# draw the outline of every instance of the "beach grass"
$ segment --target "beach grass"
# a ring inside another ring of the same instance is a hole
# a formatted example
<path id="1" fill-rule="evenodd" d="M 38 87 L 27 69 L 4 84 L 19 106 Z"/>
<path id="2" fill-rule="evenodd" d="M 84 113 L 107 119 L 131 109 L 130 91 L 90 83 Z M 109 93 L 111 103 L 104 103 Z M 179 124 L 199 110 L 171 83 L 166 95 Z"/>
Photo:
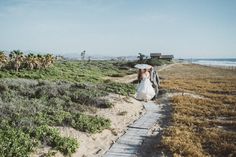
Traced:
<path id="1" fill-rule="evenodd" d="M 164 131 L 164 135 L 162 139 L 162 147 L 169 151 L 174 156 L 235 156 L 236 154 L 236 110 L 236 71 L 234 70 L 223 69 L 211 67 L 189 64 L 178 64 L 173 67 L 160 72 L 160 75 L 163 79 L 161 88 L 166 90 L 170 93 L 176 93 L 171 99 L 172 109 L 170 124 Z"/>

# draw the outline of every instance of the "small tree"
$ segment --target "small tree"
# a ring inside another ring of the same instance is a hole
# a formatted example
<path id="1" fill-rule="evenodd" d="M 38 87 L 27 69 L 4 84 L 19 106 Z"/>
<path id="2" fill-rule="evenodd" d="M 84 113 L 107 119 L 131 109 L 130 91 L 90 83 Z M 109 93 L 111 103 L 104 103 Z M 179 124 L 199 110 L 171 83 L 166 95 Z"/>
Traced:
<path id="1" fill-rule="evenodd" d="M 92 61 L 91 60 L 91 56 L 88 57 L 88 62 Z"/>
<path id="2" fill-rule="evenodd" d="M 42 65 L 43 65 L 43 68 L 46 68 L 50 66 L 54 63 L 55 59 L 55 57 L 51 54 L 47 54 L 43 56 L 44 58 Z"/>
<path id="3" fill-rule="evenodd" d="M 145 55 L 141 53 L 138 54 L 140 55 L 136 58 L 139 58 L 139 60 L 141 63 L 144 59 Z"/>
<path id="4" fill-rule="evenodd" d="M 19 50 L 14 50 L 10 52 L 9 56 L 13 64 L 13 66 L 17 72 L 18 72 L 22 62 L 23 62 L 24 57 L 23 52 L 22 52 Z"/>
<path id="5" fill-rule="evenodd" d="M 32 53 L 31 53 L 29 54 L 28 54 L 25 60 L 25 61 L 27 65 L 30 70 L 34 69 L 34 67 L 35 67 L 37 63 L 36 64 L 37 60 L 36 56 Z"/>
<path id="6" fill-rule="evenodd" d="M 84 60 L 85 59 L 85 55 L 86 51 L 85 50 L 81 52 L 81 59 Z"/>
<path id="7" fill-rule="evenodd" d="M 0 69 L 6 64 L 7 60 L 7 58 L 5 54 L 4 55 L 4 51 L 0 51 Z"/>
<path id="8" fill-rule="evenodd" d="M 36 69 L 41 69 L 42 67 L 43 61 L 44 63 L 44 58 L 41 54 L 37 54 L 36 59 L 36 66 L 35 64 Z"/>

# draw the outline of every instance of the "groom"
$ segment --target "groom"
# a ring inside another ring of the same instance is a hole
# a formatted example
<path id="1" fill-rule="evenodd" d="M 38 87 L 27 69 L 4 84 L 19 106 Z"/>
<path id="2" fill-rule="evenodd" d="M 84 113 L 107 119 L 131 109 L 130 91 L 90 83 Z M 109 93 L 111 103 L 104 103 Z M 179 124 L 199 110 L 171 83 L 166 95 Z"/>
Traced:
<path id="1" fill-rule="evenodd" d="M 150 80 L 152 83 L 152 85 L 155 90 L 155 95 L 153 99 L 156 99 L 158 95 L 159 91 L 158 87 L 160 86 L 160 81 L 159 76 L 157 72 L 157 67 L 155 66 L 150 69 L 151 70 L 150 72 L 151 76 L 150 74 Z"/>

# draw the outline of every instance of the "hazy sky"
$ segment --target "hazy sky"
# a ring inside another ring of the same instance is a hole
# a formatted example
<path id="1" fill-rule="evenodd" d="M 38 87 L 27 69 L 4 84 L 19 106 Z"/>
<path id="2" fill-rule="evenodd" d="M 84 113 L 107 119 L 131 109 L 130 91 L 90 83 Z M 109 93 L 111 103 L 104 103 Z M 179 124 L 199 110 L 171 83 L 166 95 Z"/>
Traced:
<path id="1" fill-rule="evenodd" d="M 236 57 L 236 0 L 0 0 L 0 50 L 8 50 L 19 49 L 25 51 L 31 50 L 39 52 L 48 52 L 65 54 L 68 53 L 79 53 L 86 49 L 86 53 L 92 55 L 136 55 L 140 52 L 146 54 L 158 52 L 169 54 L 173 54 L 177 57 Z"/>

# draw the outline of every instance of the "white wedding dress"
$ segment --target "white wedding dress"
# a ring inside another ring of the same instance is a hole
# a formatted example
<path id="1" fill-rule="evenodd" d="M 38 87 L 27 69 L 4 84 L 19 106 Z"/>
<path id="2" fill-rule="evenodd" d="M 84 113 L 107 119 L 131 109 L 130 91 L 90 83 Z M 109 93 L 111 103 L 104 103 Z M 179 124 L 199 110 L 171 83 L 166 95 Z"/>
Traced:
<path id="1" fill-rule="evenodd" d="M 136 99 L 141 100 L 151 100 L 155 95 L 155 91 L 149 78 L 150 77 L 145 76 L 145 78 L 144 76 L 137 88 L 137 91 L 135 95 Z"/>

